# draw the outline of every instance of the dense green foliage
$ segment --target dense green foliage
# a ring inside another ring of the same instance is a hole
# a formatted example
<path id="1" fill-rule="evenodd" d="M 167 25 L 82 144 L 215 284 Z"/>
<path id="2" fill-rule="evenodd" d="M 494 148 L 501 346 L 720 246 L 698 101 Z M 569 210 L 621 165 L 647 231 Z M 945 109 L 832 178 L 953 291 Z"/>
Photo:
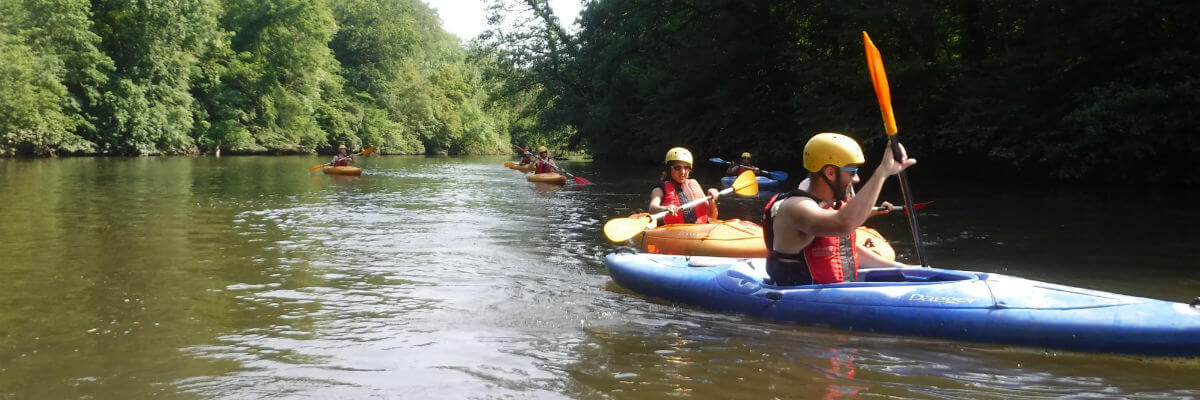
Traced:
<path id="1" fill-rule="evenodd" d="M 1200 6 L 1180 0 L 1149 0 L 1128 2 L 947 0 L 898 2 L 727 0 L 604 0 L 587 3 L 576 32 L 564 28 L 544 0 L 492 0 L 492 31 L 465 47 L 439 27 L 437 15 L 420 0 L 177 0 L 162 1 L 0 0 L 0 154 L 193 154 L 222 149 L 228 152 L 325 152 L 340 144 L 377 147 L 386 154 L 505 152 L 509 143 L 588 151 L 602 158 L 656 160 L 667 147 L 685 145 L 705 157 L 754 152 L 762 165 L 797 170 L 802 144 L 815 132 L 838 131 L 859 138 L 867 148 L 879 149 L 883 140 L 877 107 L 866 72 L 860 31 L 869 31 L 884 55 L 902 138 L 925 165 L 956 165 L 969 160 L 975 168 L 1057 178 L 1200 182 L 1188 157 L 1200 150 L 1194 126 L 1200 121 L 1200 28 Z"/>
<path id="2" fill-rule="evenodd" d="M 540 41 L 541 45 L 512 47 L 510 58 L 526 65 L 544 90 L 537 122 L 541 129 L 577 131 L 576 147 L 587 147 L 599 158 L 658 159 L 669 146 L 686 145 L 703 156 L 732 157 L 744 150 L 756 153 L 764 165 L 799 170 L 801 147 L 812 134 L 824 131 L 843 132 L 860 139 L 868 149 L 880 149 L 884 138 L 878 108 L 866 71 L 861 32 L 867 30 L 882 53 L 889 74 L 897 120 L 904 142 L 925 164 L 953 165 L 1063 179 L 1200 182 L 1190 155 L 1200 153 L 1200 139 L 1195 131 L 1200 119 L 1200 40 L 1200 5 L 1183 0 L 1154 0 L 1122 2 L 949 0 L 880 2 L 850 1 L 694 0 L 603 0 L 588 4 L 574 35 L 556 35 L 556 20 L 544 19 L 521 30 L 497 25 L 507 41 L 517 38 Z M 537 10 L 544 0 L 507 0 L 502 6 Z"/>
<path id="3" fill-rule="evenodd" d="M 164 1 L 0 0 L 0 155 L 105 154 L 123 155 L 192 154 L 222 149 L 228 152 L 326 152 L 342 143 L 354 148 L 376 146 L 381 153 L 404 154 L 433 153 L 472 154 L 507 152 L 510 128 L 523 124 L 520 109 L 529 101 L 523 91 L 499 91 L 504 77 L 514 75 L 510 65 L 498 63 L 495 51 L 476 46 L 468 50 L 442 29 L 436 13 L 420 0 L 170 0 Z"/>

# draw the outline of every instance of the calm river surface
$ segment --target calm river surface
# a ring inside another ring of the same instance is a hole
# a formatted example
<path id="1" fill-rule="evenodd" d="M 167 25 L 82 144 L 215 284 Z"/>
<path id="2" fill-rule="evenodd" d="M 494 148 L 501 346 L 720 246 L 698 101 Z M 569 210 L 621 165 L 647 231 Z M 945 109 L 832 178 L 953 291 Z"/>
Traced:
<path id="1" fill-rule="evenodd" d="M 811 328 L 701 310 L 637 296 L 613 284 L 602 265 L 603 256 L 619 248 L 601 237 L 602 222 L 644 208 L 657 172 L 651 167 L 565 161 L 567 169 L 594 182 L 585 188 L 536 186 L 502 165 L 502 157 L 365 157 L 359 163 L 367 170 L 361 178 L 308 175 L 306 168 L 326 157 L 269 157 L 0 160 L 0 398 L 26 399 L 255 398 L 584 398 L 648 399 L 675 398 L 1035 398 L 1069 396 L 1159 398 L 1200 397 L 1200 361 L 1089 354 Z M 997 272 L 1070 285 L 1184 302 L 1200 295 L 1200 214 L 1196 196 L 1105 193 L 921 182 L 931 172 L 914 170 L 913 187 L 920 199 L 936 201 L 921 217 L 929 259 L 937 266 Z M 893 215 L 870 220 L 911 263 L 913 251 L 903 216 Z M 763 198 L 727 199 L 721 202 L 721 217 L 758 220 Z M 900 202 L 894 181 L 884 198 Z"/>

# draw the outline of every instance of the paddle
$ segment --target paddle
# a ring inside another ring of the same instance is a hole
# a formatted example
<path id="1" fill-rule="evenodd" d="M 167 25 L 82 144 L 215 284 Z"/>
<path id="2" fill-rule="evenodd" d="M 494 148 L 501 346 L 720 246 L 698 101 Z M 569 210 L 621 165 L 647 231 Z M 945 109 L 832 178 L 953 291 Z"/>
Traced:
<path id="1" fill-rule="evenodd" d="M 319 164 L 308 167 L 310 172 L 315 172 L 323 168 L 323 167 L 331 165 L 331 163 L 327 163 L 323 164 Z M 375 151 L 375 147 L 369 147 L 358 153 L 351 155 L 351 157 L 359 155 L 364 155 L 373 153 Z"/>
<path id="2" fill-rule="evenodd" d="M 890 98 L 890 91 L 880 53 L 870 39 L 866 31 L 862 31 L 869 72 L 881 111 L 886 133 L 888 135 L 893 157 L 898 162 L 902 162 L 900 147 L 900 143 L 896 137 L 898 130 L 895 120 Z M 913 197 L 905 171 L 901 170 L 898 177 L 901 184 L 902 196 L 905 203 L 906 212 L 916 247 L 918 257 L 923 267 L 928 267 L 925 255 L 916 214 L 912 199 Z"/>
<path id="3" fill-rule="evenodd" d="M 918 203 L 913 205 L 913 210 L 919 210 L 924 208 L 928 206 L 934 202 L 932 200 L 927 202 Z M 905 205 L 899 206 L 892 206 L 886 210 L 893 211 L 901 211 L 908 215 L 908 211 Z M 877 206 L 872 208 L 872 215 L 876 215 L 875 212 L 881 212 L 885 210 L 885 207 L 881 206 Z"/>
<path id="4" fill-rule="evenodd" d="M 551 163 L 551 166 L 556 170 L 562 174 L 570 178 L 577 184 L 582 185 L 586 185 L 590 183 L 590 181 L 584 178 L 576 176 L 570 173 L 559 167 L 555 164 Z M 536 157 L 532 153 L 525 149 L 514 144 L 512 146 L 517 149 L 520 150 L 530 157 Z"/>
<path id="5" fill-rule="evenodd" d="M 781 171 L 766 171 L 760 169 L 763 173 L 767 175 L 772 179 L 778 181 L 783 181 L 787 179 L 789 175 L 785 172 Z M 735 163 L 726 161 L 718 157 L 714 157 L 707 160 L 713 163 L 725 165 L 731 165 Z M 749 166 L 743 165 L 741 166 L 749 168 Z"/>
<path id="6" fill-rule="evenodd" d="M 670 211 L 664 211 L 654 214 L 638 218 L 628 217 L 613 218 L 604 225 L 603 230 L 607 239 L 615 243 L 626 241 L 647 229 L 647 224 L 667 215 Z M 731 186 L 718 192 L 717 197 L 732 192 L 742 196 L 755 196 L 758 192 L 757 180 L 752 171 L 744 171 Z M 701 199 L 694 200 L 680 206 L 680 210 L 692 208 L 709 200 L 714 196 L 707 196 Z"/>

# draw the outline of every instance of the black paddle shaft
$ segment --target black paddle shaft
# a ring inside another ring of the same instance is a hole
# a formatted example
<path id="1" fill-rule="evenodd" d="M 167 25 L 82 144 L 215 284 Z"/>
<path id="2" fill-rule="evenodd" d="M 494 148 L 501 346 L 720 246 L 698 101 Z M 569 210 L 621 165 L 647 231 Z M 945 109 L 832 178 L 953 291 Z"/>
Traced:
<path id="1" fill-rule="evenodd" d="M 901 185 L 902 194 L 908 219 L 916 248 L 917 254 L 923 268 L 928 266 L 924 253 L 924 248 L 922 238 L 920 232 L 912 193 L 907 176 L 906 171 L 903 170 L 897 175 Z M 890 143 L 895 161 L 899 163 L 903 161 L 899 140 L 892 136 Z"/>

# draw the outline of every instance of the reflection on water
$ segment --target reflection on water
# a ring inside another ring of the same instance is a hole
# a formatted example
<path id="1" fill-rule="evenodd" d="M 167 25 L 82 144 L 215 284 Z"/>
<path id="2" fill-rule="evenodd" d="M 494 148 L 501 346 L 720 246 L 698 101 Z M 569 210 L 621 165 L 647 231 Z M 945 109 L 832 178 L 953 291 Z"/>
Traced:
<path id="1" fill-rule="evenodd" d="M 493 398 L 849 398 L 867 395 L 910 398 L 1179 397 L 1196 397 L 1199 362 L 1071 353 L 809 328 L 677 306 L 629 293 L 610 282 L 600 260 L 619 246 L 605 242 L 599 228 L 607 219 L 643 210 L 658 172 L 652 167 L 566 162 L 563 167 L 594 182 L 587 186 L 534 184 L 501 165 L 503 158 L 366 157 L 361 178 L 305 173 L 316 157 L 181 158 L 0 160 L 0 351 L 0 398 L 292 398 Z M 1192 265 L 1197 251 L 1194 217 L 1162 218 L 1169 196 L 1140 199 L 1141 208 L 1121 207 L 1123 200 L 1065 191 L 1035 194 L 980 188 L 925 186 L 920 191 L 936 201 L 921 218 L 933 264 L 999 272 L 1061 283 L 1179 301 L 1200 295 L 1200 273 Z M 721 217 L 758 221 L 765 196 L 721 199 Z M 883 216 L 870 222 L 893 241 L 902 258 L 912 256 L 903 217 Z M 1110 226 L 1152 234 L 1111 234 Z M 716 176 L 701 175 L 702 182 L 716 184 Z"/>

